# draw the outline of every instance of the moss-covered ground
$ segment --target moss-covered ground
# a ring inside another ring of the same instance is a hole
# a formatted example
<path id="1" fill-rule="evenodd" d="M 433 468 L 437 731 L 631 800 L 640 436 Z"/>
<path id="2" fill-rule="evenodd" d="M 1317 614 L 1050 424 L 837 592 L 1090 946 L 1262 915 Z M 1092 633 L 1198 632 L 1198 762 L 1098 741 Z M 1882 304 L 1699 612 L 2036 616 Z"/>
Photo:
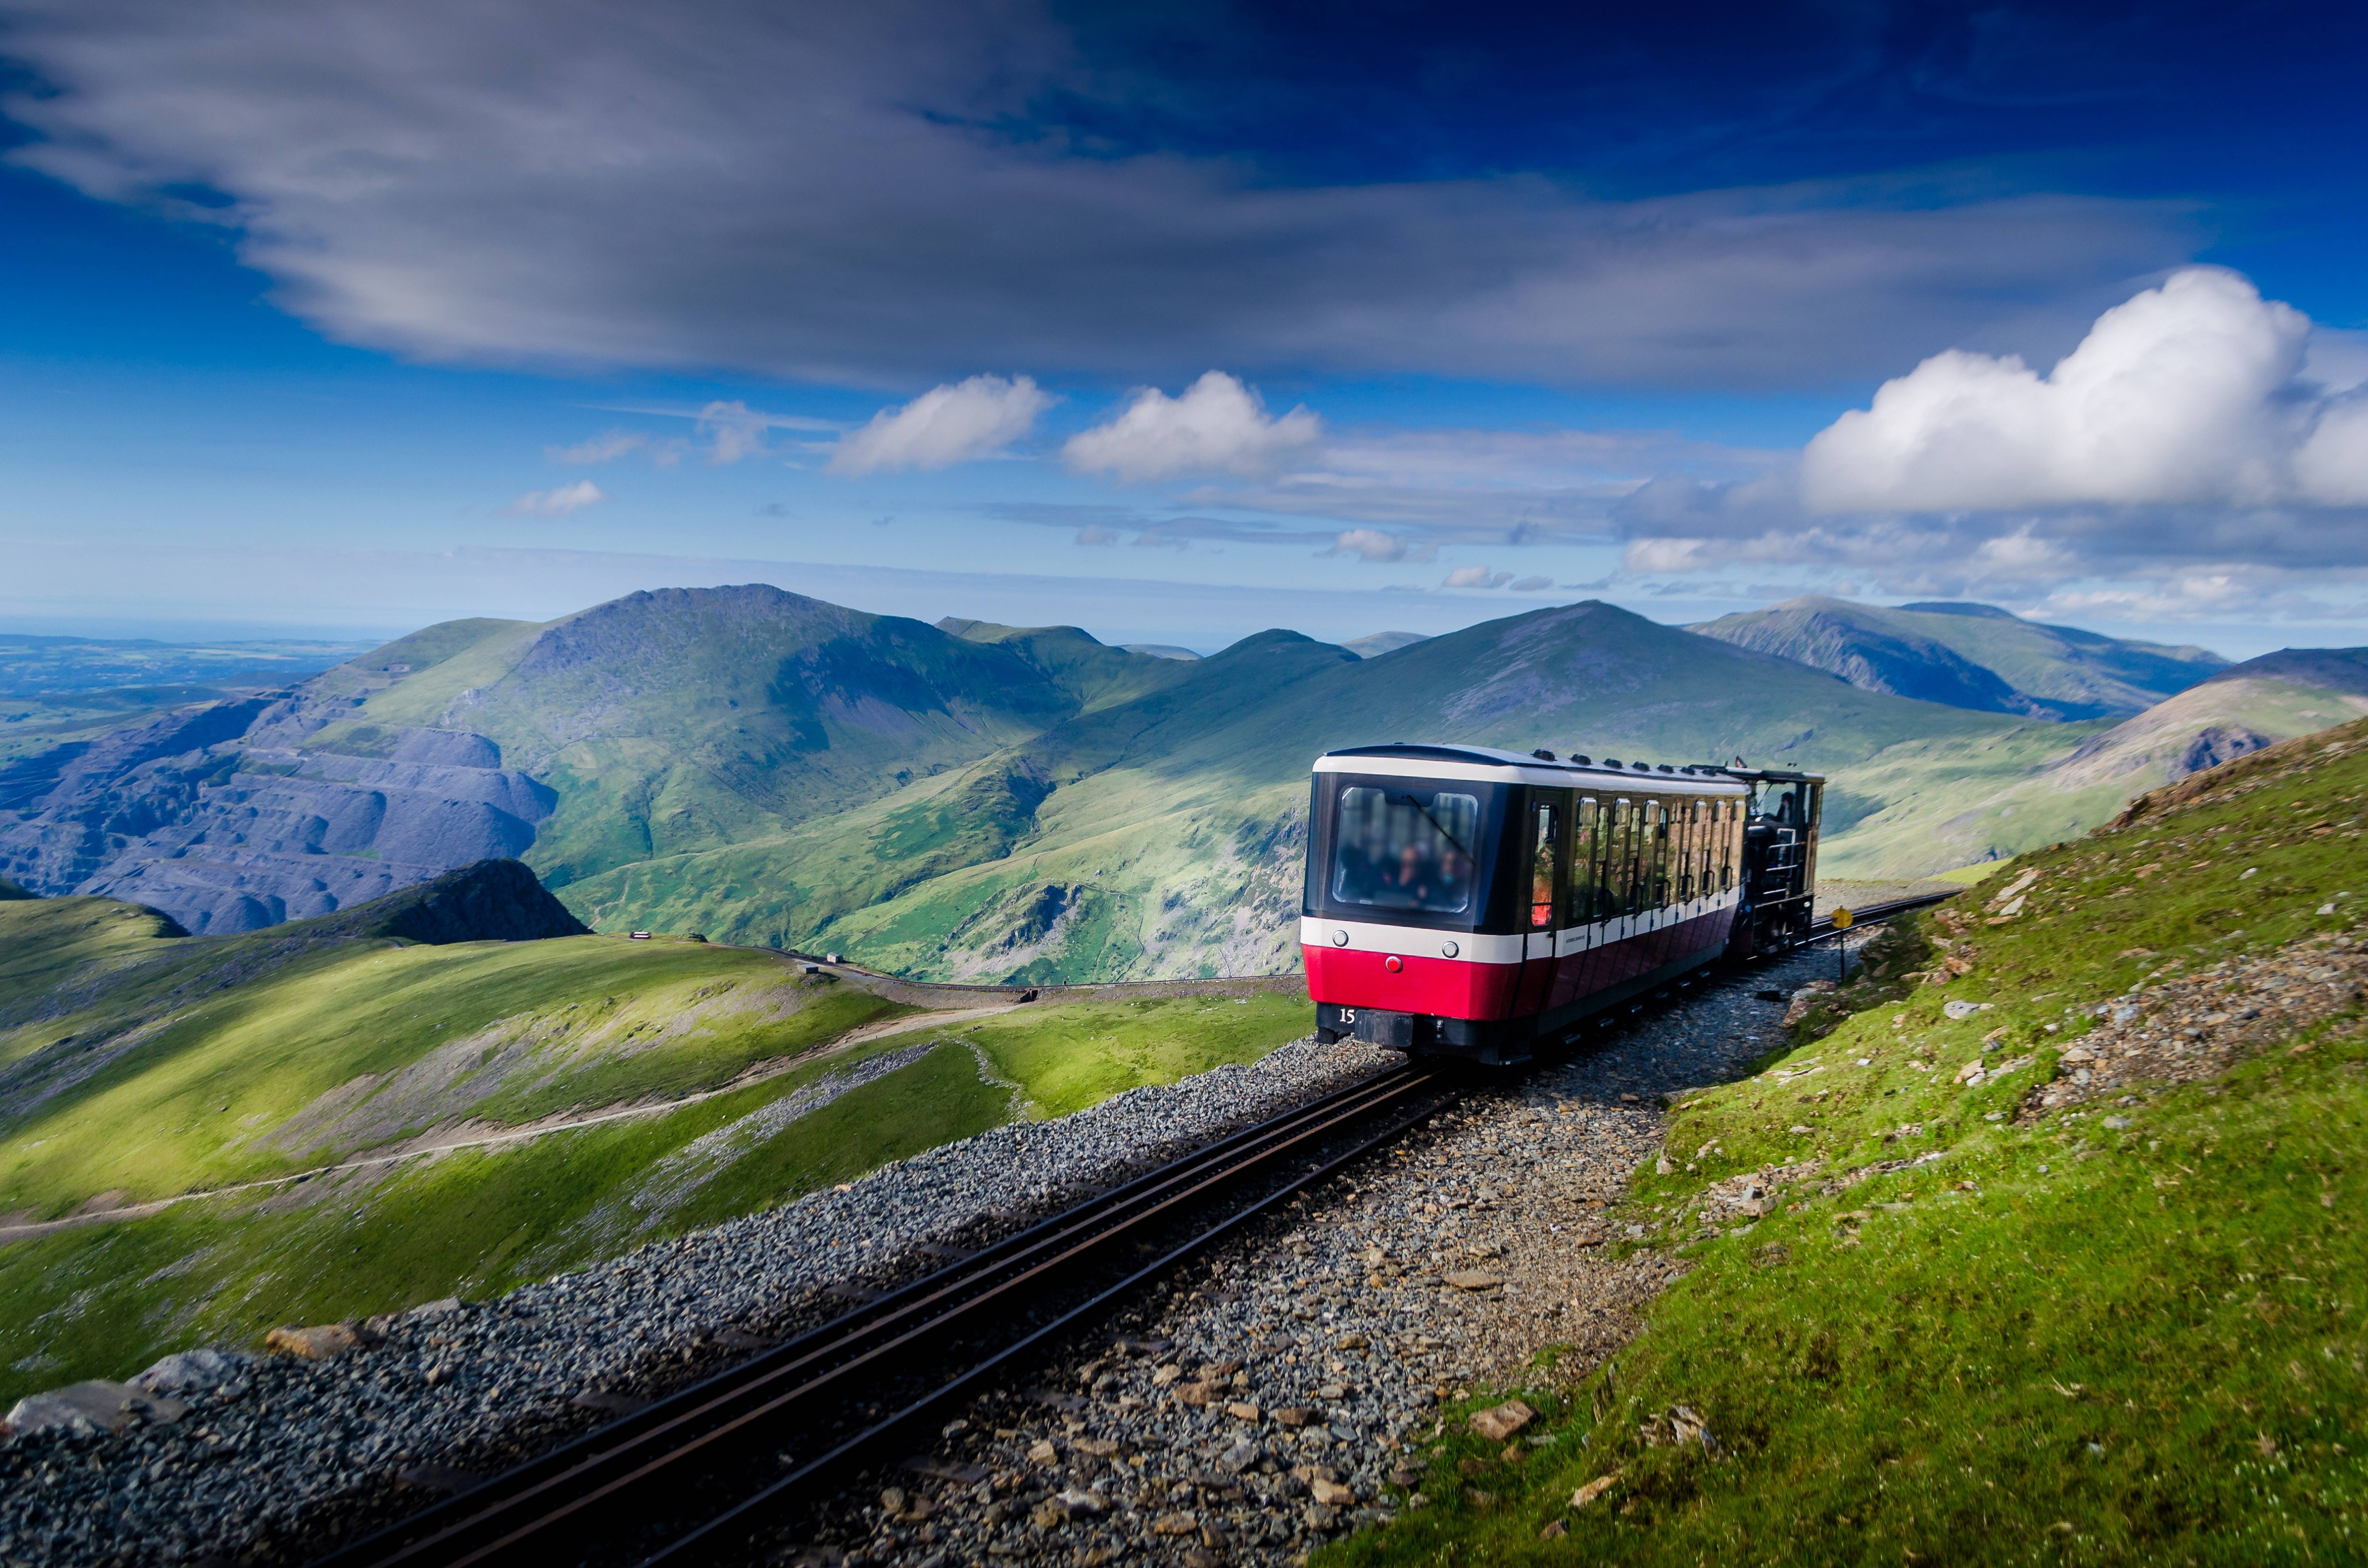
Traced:
<path id="1" fill-rule="evenodd" d="M 1750 1080 L 1701 1091 L 1673 1115 L 1667 1170 L 1639 1176 L 1628 1212 L 1691 1260 L 1626 1352 L 1577 1385 L 1554 1381 L 1549 1346 L 1530 1387 L 1473 1391 L 1427 1452 L 1426 1506 L 1326 1552 L 1327 1562 L 2336 1562 L 2368 1559 L 2368 1051 L 2358 1002 L 2208 1080 L 2032 1119 L 2021 1108 L 2091 1018 L 2076 1011 L 2156 975 L 2351 926 L 2363 878 L 2368 725 L 2326 735 L 2344 755 L 2229 769 L 2226 789 L 2111 833 L 2022 856 L 2047 892 L 2021 918 L 1929 915 L 1877 950 L 1877 960 Z M 1779 1190 L 1775 1212 L 1696 1241 L 1710 1184 L 1807 1159 L 1818 1172 Z M 1511 1460 L 1463 1429 L 1469 1409 L 1518 1391 L 1544 1412 L 1538 1443 Z M 1952 1069 L 2023 1053 L 2031 1067 L 1960 1089 Z M 1703 1421 L 1717 1446 L 1661 1440 L 1678 1406 Z M 1939 984 L 1921 979 L 1950 956 L 1970 968 Z M 1991 1010 L 1952 1021 L 1944 1003 L 1988 1002 Z"/>

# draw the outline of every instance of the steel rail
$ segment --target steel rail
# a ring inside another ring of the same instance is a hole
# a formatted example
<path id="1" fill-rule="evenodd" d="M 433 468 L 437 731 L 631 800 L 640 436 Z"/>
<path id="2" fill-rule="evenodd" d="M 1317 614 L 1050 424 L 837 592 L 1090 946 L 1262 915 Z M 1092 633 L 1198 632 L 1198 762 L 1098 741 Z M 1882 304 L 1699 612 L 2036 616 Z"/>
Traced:
<path id="1" fill-rule="evenodd" d="M 592 1507 L 671 1475 L 679 1463 L 790 1413 L 800 1399 L 844 1385 L 847 1379 L 996 1306 L 1025 1310 L 1015 1297 L 1122 1237 L 1352 1121 L 1440 1085 L 1438 1071 L 1407 1066 L 1393 1069 L 1202 1147 L 756 1357 L 393 1526 L 324 1560 L 322 1568 L 418 1568 L 485 1562 L 550 1537 Z M 895 1417 L 849 1441 L 878 1436 Z"/>
<path id="2" fill-rule="evenodd" d="M 724 1537 L 735 1529 L 755 1528 L 818 1480 L 877 1450 L 899 1429 L 917 1425 L 973 1391 L 1007 1363 L 1074 1327 L 1178 1264 L 1204 1250 L 1281 1201 L 1325 1179 L 1440 1111 L 1470 1091 L 1468 1087 L 1449 1091 L 1441 1101 L 1400 1117 L 1250 1202 L 1012 1345 L 954 1377 L 902 1410 L 644 1560 L 639 1568 L 701 1562 L 728 1549 Z"/>
<path id="3" fill-rule="evenodd" d="M 750 1528 L 962 1398 L 1013 1362 L 1286 1199 L 1382 1146 L 1463 1096 L 1441 1070 L 1407 1064 L 1349 1086 L 1205 1145 L 820 1325 L 322 1559 L 318 1568 L 464 1568 L 507 1561 L 552 1562 L 597 1519 L 680 1477 L 685 1464 L 768 1446 L 767 1431 L 795 1416 L 814 1396 L 845 1392 L 852 1380 L 999 1308 L 1008 1322 L 1025 1314 L 1026 1296 L 1131 1233 L 1160 1222 L 1315 1141 L 1338 1137 L 1349 1124 L 1399 1105 L 1400 1114 L 1253 1199 L 1045 1323 L 973 1359 L 915 1399 L 692 1528 L 643 1561 L 675 1565 L 725 1548 L 724 1536 Z M 1855 912 L 1853 926 L 1874 924 L 1954 896 L 1941 893 L 1896 900 Z M 1841 934 L 1828 918 L 1812 923 L 1794 949 Z M 1406 1114 L 1402 1101 L 1429 1100 Z"/>

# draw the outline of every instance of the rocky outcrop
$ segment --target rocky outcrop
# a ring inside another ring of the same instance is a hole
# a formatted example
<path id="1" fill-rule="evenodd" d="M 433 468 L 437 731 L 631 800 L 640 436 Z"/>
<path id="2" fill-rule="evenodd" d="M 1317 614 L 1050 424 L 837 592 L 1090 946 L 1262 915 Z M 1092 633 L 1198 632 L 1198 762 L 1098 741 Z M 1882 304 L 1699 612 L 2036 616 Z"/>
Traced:
<path id="1" fill-rule="evenodd" d="M 488 940 L 518 941 L 586 935 L 590 931 L 544 888 L 532 870 L 517 859 L 487 859 L 335 915 L 303 923 L 305 936 L 392 937 L 434 945 Z"/>
<path id="2" fill-rule="evenodd" d="M 557 803 L 553 791 L 503 763 L 495 743 L 471 732 L 381 726 L 330 730 L 351 711 L 351 700 L 315 686 L 198 706 L 78 747 L 66 747 L 16 764 L 0 781 L 0 806 L 15 806 L 18 820 L 0 823 L 0 869 L 37 894 L 95 893 L 159 908 L 196 933 L 231 933 L 334 913 L 434 879 L 452 868 L 522 855 Z"/>

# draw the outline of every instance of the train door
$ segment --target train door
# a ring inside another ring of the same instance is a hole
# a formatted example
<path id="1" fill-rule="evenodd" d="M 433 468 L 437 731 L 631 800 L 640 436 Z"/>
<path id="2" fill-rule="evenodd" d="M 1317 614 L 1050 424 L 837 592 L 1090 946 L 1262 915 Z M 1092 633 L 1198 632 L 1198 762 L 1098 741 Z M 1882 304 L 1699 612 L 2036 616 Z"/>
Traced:
<path id="1" fill-rule="evenodd" d="M 1518 1017 L 1541 1012 L 1551 991 L 1556 959 L 1556 933 L 1565 902 L 1566 856 L 1567 794 L 1532 790 L 1529 826 L 1529 896 L 1524 907 L 1524 948 L 1522 967 L 1514 1013 Z"/>
<path id="2" fill-rule="evenodd" d="M 1571 846 L 1566 902 L 1557 936 L 1557 963 L 1554 983 L 1547 1004 L 1549 1010 L 1567 1004 L 1589 988 L 1588 973 L 1593 963 L 1591 935 L 1600 917 L 1597 907 L 1601 856 L 1602 815 L 1598 801 L 1581 796 L 1572 802 Z"/>
<path id="3" fill-rule="evenodd" d="M 1641 813 L 1638 801 L 1623 799 L 1612 802 L 1613 825 L 1610 846 L 1610 915 L 1604 933 L 1610 945 L 1600 983 L 1616 983 L 1633 972 L 1634 938 L 1641 928 L 1641 892 L 1645 881 L 1641 869 Z"/>

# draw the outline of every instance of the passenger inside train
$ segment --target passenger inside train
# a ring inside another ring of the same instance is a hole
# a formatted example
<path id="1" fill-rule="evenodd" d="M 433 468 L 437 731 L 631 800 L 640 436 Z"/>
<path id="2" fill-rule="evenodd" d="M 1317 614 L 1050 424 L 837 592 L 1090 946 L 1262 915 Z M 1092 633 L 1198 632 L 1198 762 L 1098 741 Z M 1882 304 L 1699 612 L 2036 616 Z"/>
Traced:
<path id="1" fill-rule="evenodd" d="M 1458 791 L 1357 786 L 1341 793 L 1331 895 L 1336 903 L 1440 914 L 1462 914 L 1471 906 L 1474 890 L 1472 846 L 1479 825 L 1480 805 L 1477 796 Z"/>

